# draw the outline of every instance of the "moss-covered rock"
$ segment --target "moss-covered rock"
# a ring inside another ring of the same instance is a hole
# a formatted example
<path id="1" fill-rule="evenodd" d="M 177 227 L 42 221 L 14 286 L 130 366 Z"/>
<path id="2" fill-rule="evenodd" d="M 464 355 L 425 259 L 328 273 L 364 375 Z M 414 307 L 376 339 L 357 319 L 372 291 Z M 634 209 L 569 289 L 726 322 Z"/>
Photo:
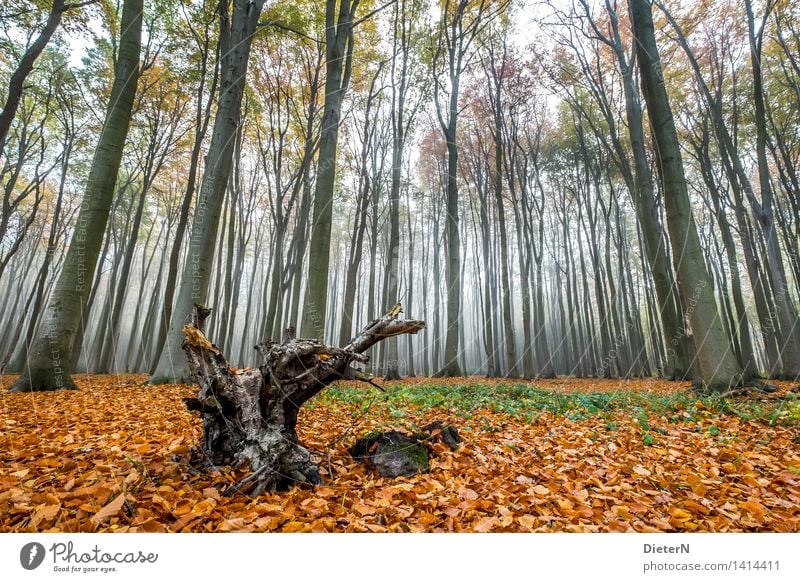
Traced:
<path id="1" fill-rule="evenodd" d="M 423 428 L 423 432 L 408 434 L 393 430 L 379 433 L 371 432 L 361 438 L 349 449 L 354 459 L 364 462 L 377 470 L 382 477 L 409 476 L 429 471 L 429 456 L 431 452 L 427 444 L 438 441 L 443 442 L 453 450 L 457 448 L 460 441 L 457 431 L 450 425 L 445 426 L 440 422 L 435 422 Z"/>
<path id="2" fill-rule="evenodd" d="M 394 430 L 374 435 L 368 435 L 360 439 L 351 447 L 350 452 L 353 457 L 372 466 L 384 477 L 409 476 L 429 471 L 429 453 L 427 447 L 412 435 L 407 435 Z"/>

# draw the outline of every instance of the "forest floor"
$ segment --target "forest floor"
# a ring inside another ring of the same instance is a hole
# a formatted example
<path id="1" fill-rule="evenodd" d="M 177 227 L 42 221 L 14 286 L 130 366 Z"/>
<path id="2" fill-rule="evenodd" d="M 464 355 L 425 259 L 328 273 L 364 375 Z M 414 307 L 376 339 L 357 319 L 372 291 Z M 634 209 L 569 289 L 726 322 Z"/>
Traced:
<path id="1" fill-rule="evenodd" d="M 332 386 L 300 413 L 300 440 L 317 455 L 326 474 L 324 486 L 258 496 L 220 497 L 219 490 L 244 476 L 243 470 L 197 473 L 186 461 L 201 436 L 200 417 L 185 410 L 182 398 L 194 395 L 190 386 L 145 386 L 145 375 L 78 376 L 79 391 L 26 394 L 5 393 L 15 377 L 0 377 L 0 531 L 55 532 L 110 531 L 181 532 L 252 531 L 374 531 L 800 531 L 800 395 L 789 390 L 794 384 L 777 382 L 777 393 L 732 397 L 697 397 L 686 383 L 651 380 L 622 381 L 567 378 L 529 382 L 462 378 L 447 380 L 420 378 L 388 383 L 385 395 L 365 385 Z M 429 473 L 407 478 L 385 479 L 352 460 L 347 450 L 360 435 L 379 428 L 410 429 L 437 420 L 456 426 L 464 442 L 456 452 L 436 444 Z"/>

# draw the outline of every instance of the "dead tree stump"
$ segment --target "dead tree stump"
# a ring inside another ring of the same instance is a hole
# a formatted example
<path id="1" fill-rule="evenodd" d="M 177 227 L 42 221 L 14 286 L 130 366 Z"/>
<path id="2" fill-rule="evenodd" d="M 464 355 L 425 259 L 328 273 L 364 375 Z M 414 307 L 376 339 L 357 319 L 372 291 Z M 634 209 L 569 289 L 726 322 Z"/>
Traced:
<path id="1" fill-rule="evenodd" d="M 296 338 L 294 327 L 287 328 L 282 342 L 267 341 L 256 347 L 262 357 L 262 365 L 253 369 L 233 370 L 219 350 L 206 337 L 201 329 L 210 311 L 202 306 L 196 306 L 192 323 L 183 327 L 186 339 L 183 345 L 191 371 L 200 387 L 198 397 L 186 399 L 187 409 L 201 412 L 203 424 L 203 439 L 200 447 L 208 463 L 215 466 L 228 465 L 239 466 L 248 461 L 251 474 L 231 489 L 228 493 L 240 491 L 257 495 L 266 490 L 272 491 L 285 489 L 296 483 L 321 484 L 320 473 L 308 450 L 299 443 L 296 431 L 298 413 L 303 404 L 335 380 L 361 380 L 379 388 L 368 374 L 352 366 L 368 362 L 365 351 L 380 341 L 393 336 L 416 332 L 426 327 L 423 321 L 397 319 L 402 310 L 399 304 L 382 317 L 371 322 L 347 345 L 342 348 L 327 346 L 315 339 Z"/>

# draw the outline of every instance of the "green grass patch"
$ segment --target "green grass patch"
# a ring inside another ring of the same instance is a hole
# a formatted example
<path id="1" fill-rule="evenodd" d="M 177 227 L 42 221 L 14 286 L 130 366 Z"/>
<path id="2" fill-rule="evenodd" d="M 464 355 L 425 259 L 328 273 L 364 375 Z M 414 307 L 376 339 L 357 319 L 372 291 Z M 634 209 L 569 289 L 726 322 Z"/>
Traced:
<path id="1" fill-rule="evenodd" d="M 477 411 L 484 410 L 517 416 L 531 423 L 541 414 L 548 412 L 575 420 L 619 410 L 629 411 L 637 421 L 646 440 L 657 439 L 648 421 L 653 415 L 665 417 L 670 423 L 694 423 L 720 416 L 737 416 L 744 421 L 755 420 L 774 425 L 800 425 L 800 401 L 780 401 L 768 402 L 726 398 L 715 395 L 701 396 L 687 391 L 666 395 L 642 391 L 621 390 L 613 392 L 581 393 L 565 393 L 512 382 L 491 385 L 478 382 L 459 384 L 420 383 L 388 387 L 386 393 L 378 395 L 365 388 L 334 385 L 314 399 L 317 404 L 349 403 L 362 407 L 374 399 L 377 406 L 387 407 L 392 417 L 403 418 L 409 407 L 422 411 L 439 408 L 449 410 L 469 418 Z M 614 431 L 618 427 L 611 421 L 607 430 Z M 715 436 L 718 429 L 714 427 L 710 432 Z"/>

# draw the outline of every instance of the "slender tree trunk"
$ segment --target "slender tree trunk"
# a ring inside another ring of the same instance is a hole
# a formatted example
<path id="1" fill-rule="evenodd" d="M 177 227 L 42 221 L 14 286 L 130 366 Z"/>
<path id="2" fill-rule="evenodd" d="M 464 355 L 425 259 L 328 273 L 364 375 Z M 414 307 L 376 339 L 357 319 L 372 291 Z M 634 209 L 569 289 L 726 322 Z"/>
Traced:
<path id="1" fill-rule="evenodd" d="M 385 289 L 384 310 L 398 302 L 399 260 L 400 230 L 400 193 L 404 140 L 404 119 L 405 79 L 401 79 L 400 97 L 397 100 L 398 111 L 392 121 L 393 131 L 392 170 L 389 200 L 389 236 L 387 252 L 387 285 Z M 398 367 L 398 361 L 397 338 L 389 338 L 384 346 L 387 352 L 385 380 L 396 380 L 400 378 Z"/>
<path id="2" fill-rule="evenodd" d="M 731 291 L 736 312 L 735 321 L 732 331 L 732 337 L 738 338 L 740 353 L 740 362 L 747 377 L 755 377 L 759 374 L 753 346 L 749 321 L 746 311 L 746 306 L 743 293 L 735 243 L 725 209 L 722 205 L 719 187 L 715 179 L 708 150 L 708 135 L 705 131 L 703 142 L 700 146 L 695 145 L 701 172 L 711 200 L 711 207 L 717 220 L 731 276 Z"/>
<path id="3" fill-rule="evenodd" d="M 376 147 L 375 136 L 375 129 L 372 118 L 373 114 L 373 101 L 376 97 L 375 86 L 382 67 L 382 62 L 373 77 L 366 100 L 364 115 L 362 147 L 359 158 L 358 167 L 359 175 L 352 238 L 345 280 L 339 343 L 343 345 L 353 337 L 354 306 L 356 297 L 356 289 L 363 250 L 363 244 L 366 231 L 367 217 L 373 189 L 372 183 L 374 178 L 380 180 L 380 176 L 372 176 L 369 167 L 369 150 Z"/>
<path id="4" fill-rule="evenodd" d="M 663 372 L 664 377 L 671 379 L 685 379 L 689 373 L 686 345 L 687 338 L 682 321 L 681 308 L 667 249 L 667 238 L 660 220 L 653 185 L 649 162 L 646 155 L 642 113 L 638 92 L 633 76 L 633 65 L 628 63 L 623 53 L 619 53 L 618 57 L 623 71 L 623 82 L 628 130 L 634 161 L 634 177 L 635 183 L 634 200 L 637 217 L 642 227 L 645 253 L 652 273 L 664 337 L 670 346 Z"/>
<path id="5" fill-rule="evenodd" d="M 782 361 L 782 376 L 791 379 L 800 378 L 800 322 L 786 283 L 786 275 L 778 241 L 773 208 L 774 193 L 772 187 L 766 149 L 768 139 L 761 62 L 763 31 L 768 14 L 766 14 L 760 30 L 756 32 L 752 4 L 752 0 L 745 0 L 750 44 L 750 54 L 753 82 L 754 116 L 756 128 L 756 154 L 761 200 L 759 205 L 753 196 L 751 202 L 765 241 L 767 263 L 773 288 L 773 298 L 775 305 L 775 318 L 779 323 L 778 335 L 780 339 L 780 349 Z M 770 10 L 773 4 L 768 3 Z"/>
<path id="6" fill-rule="evenodd" d="M 108 373 L 114 370 L 114 356 L 117 351 L 120 337 L 120 324 L 124 308 L 125 298 L 127 294 L 130 271 L 132 266 L 146 200 L 147 188 L 145 184 L 142 189 L 129 233 L 126 238 L 125 249 L 119 274 L 116 280 L 116 288 L 111 305 L 111 313 L 109 331 L 111 335 L 109 341 L 104 342 L 101 359 L 96 372 L 101 373 Z"/>
<path id="7" fill-rule="evenodd" d="M 433 330 L 432 371 L 438 371 L 440 366 L 441 358 L 441 293 L 438 285 L 433 285 L 433 296 L 434 294 L 433 309 L 434 323 Z M 440 244 L 440 238 L 438 208 L 434 208 L 434 218 L 433 245 L 432 251 L 433 257 L 433 272 L 435 277 L 438 277 L 441 272 Z"/>
<path id="8" fill-rule="evenodd" d="M 407 208 L 410 210 L 406 213 L 407 219 L 408 241 L 408 264 L 407 277 L 408 277 L 406 305 L 409 312 L 418 312 L 414 300 L 415 276 L 414 278 L 415 250 L 415 243 L 416 237 L 411 218 L 411 211 L 410 194 L 407 188 L 406 192 Z M 409 336 L 407 344 L 407 361 L 406 372 L 407 376 L 412 377 L 416 376 L 415 357 L 414 359 L 413 345 Z"/>
<path id="9" fill-rule="evenodd" d="M 755 249 L 743 198 L 747 198 L 755 210 L 759 207 L 749 178 L 738 152 L 737 145 L 729 130 L 727 121 L 723 116 L 722 103 L 718 95 L 722 89 L 715 89 L 714 96 L 703 78 L 700 66 L 679 25 L 660 1 L 656 0 L 661 10 L 665 15 L 686 55 L 712 120 L 722 164 L 734 195 L 734 209 L 737 219 L 737 225 L 740 231 L 742 248 L 752 288 L 767 356 L 768 375 L 779 374 L 782 364 L 778 348 L 777 325 L 773 312 L 768 306 L 775 303 Z"/>
<path id="10" fill-rule="evenodd" d="M 306 253 L 308 224 L 306 217 L 308 216 L 311 205 L 311 198 L 310 179 L 306 173 L 304 177 L 303 193 L 293 241 L 297 241 L 296 245 L 295 260 L 292 266 L 292 279 L 291 308 L 288 321 L 294 324 L 298 321 L 301 285 L 302 280 L 301 276 L 304 259 Z"/>
<path id="11" fill-rule="evenodd" d="M 496 361 L 495 328 L 492 294 L 493 281 L 491 276 L 492 272 L 490 246 L 491 236 L 485 189 L 486 185 L 483 177 L 478 175 L 475 181 L 478 192 L 479 206 L 480 237 L 482 246 L 480 255 L 482 255 L 483 287 L 482 305 L 483 319 L 483 339 L 486 367 L 486 375 L 491 378 L 499 376 Z M 479 166 L 483 162 L 479 159 L 475 164 Z M 476 250 L 476 262 L 479 255 Z"/>
<path id="12" fill-rule="evenodd" d="M 164 247 L 155 281 L 155 284 L 151 294 L 143 329 L 142 340 L 138 347 L 132 368 L 138 372 L 146 372 L 152 369 L 152 362 L 157 356 L 156 348 L 159 304 L 158 300 L 161 295 L 161 290 L 164 270 L 167 263 L 168 257 L 166 250 L 168 236 L 171 229 L 168 224 L 165 238 Z"/>
<path id="13" fill-rule="evenodd" d="M 448 377 L 463 375 L 459 363 L 459 341 L 461 301 L 461 266 L 457 169 L 458 165 L 458 147 L 456 142 L 457 86 L 453 91 L 454 97 L 451 104 L 450 124 L 447 135 L 448 173 L 447 180 L 445 212 L 446 224 L 446 283 L 447 309 L 444 363 L 437 375 Z"/>
<path id="14" fill-rule="evenodd" d="M 307 285 L 300 331 L 301 336 L 323 338 L 325 334 L 331 241 L 331 232 L 340 117 L 342 100 L 349 84 L 352 63 L 353 43 L 353 19 L 360 0 L 339 0 L 338 18 L 336 14 L 337 0 L 326 0 L 326 74 L 324 103 L 314 198 Z"/>
<path id="15" fill-rule="evenodd" d="M 643 92 L 648 108 L 664 192 L 667 221 L 681 296 L 694 336 L 700 384 L 707 390 L 725 389 L 743 383 L 743 372 L 732 351 L 730 343 L 723 330 L 692 213 L 675 126 L 664 83 L 660 60 L 655 39 L 651 8 L 647 0 L 628 0 L 636 43 Z"/>
<path id="16" fill-rule="evenodd" d="M 61 216 L 68 169 L 74 144 L 74 132 L 64 139 L 64 151 L 62 155 L 61 172 L 59 187 L 44 259 L 40 268 L 39 277 L 36 284 L 32 311 L 28 318 L 28 326 L 24 342 L 12 368 L 21 371 L 28 360 L 28 350 L 32 343 L 44 302 L 45 292 L 45 285 L 49 277 L 49 273 L 53 258 L 56 252 L 56 246 L 61 220 Z"/>
<path id="17" fill-rule="evenodd" d="M 28 364 L 12 391 L 37 391 L 76 387 L 70 376 L 73 341 L 87 302 L 87 289 L 94 276 L 98 256 L 105 232 L 131 116 L 139 73 L 139 56 L 141 44 L 142 12 L 142 0 L 124 0 L 120 31 L 121 33 L 113 83 L 102 131 L 95 152 L 84 196 L 77 219 L 75 229 L 61 273 L 49 301 L 30 353 Z"/>
<path id="18" fill-rule="evenodd" d="M 169 265 L 162 303 L 163 316 L 158 319 L 158 330 L 154 351 L 156 355 L 152 360 L 151 374 L 155 371 L 158 356 L 162 353 L 171 321 L 181 252 L 197 181 L 197 176 L 202 148 L 208 127 L 213 97 L 210 97 L 204 107 L 203 102 L 207 73 L 209 46 L 206 35 L 206 41 L 201 50 L 201 72 L 196 97 L 195 130 L 188 171 L 186 189 L 181 204 L 178 221 L 169 257 Z M 215 60 L 213 77 L 209 93 L 213 96 L 217 85 L 220 61 L 219 54 Z"/>
<path id="19" fill-rule="evenodd" d="M 220 87 L 217 111 L 204 175 L 197 203 L 190 240 L 174 314 L 171 318 L 166 342 L 151 380 L 153 384 L 191 381 L 192 377 L 181 348 L 183 341 L 182 327 L 189 317 L 195 303 L 204 303 L 208 292 L 222 204 L 231 170 L 235 136 L 240 123 L 242 100 L 252 39 L 263 4 L 263 0 L 234 0 L 232 17 L 228 14 L 228 3 L 220 3 Z"/>

